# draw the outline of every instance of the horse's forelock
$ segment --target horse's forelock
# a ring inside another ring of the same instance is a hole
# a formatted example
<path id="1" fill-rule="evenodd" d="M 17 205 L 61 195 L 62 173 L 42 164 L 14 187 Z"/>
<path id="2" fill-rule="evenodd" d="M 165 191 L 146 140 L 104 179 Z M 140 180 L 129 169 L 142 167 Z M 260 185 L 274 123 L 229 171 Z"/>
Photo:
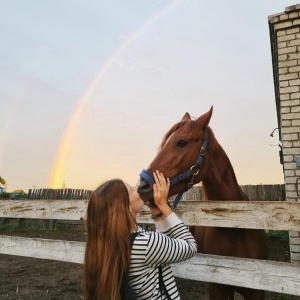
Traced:
<path id="1" fill-rule="evenodd" d="M 175 124 L 168 130 L 168 131 L 163 138 L 163 139 L 159 147 L 159 151 L 160 150 L 163 148 L 167 141 L 174 132 L 179 129 L 182 125 L 183 124 L 187 122 L 179 122 Z"/>

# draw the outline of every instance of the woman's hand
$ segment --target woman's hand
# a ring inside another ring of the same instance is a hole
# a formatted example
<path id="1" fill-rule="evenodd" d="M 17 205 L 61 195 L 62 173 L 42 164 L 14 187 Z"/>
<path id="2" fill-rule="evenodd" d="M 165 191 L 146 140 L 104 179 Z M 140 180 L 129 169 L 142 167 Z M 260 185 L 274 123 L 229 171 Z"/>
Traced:
<path id="1" fill-rule="evenodd" d="M 156 208 L 149 207 L 152 215 L 152 217 L 155 221 L 160 221 L 172 213 L 172 211 L 167 201 L 168 199 L 169 190 L 170 186 L 170 181 L 168 177 L 166 180 L 162 173 L 158 171 L 155 172 L 153 172 L 153 177 L 154 175 L 155 182 L 153 185 L 153 191 L 154 201 L 157 206 Z M 154 215 L 155 217 L 154 219 L 153 217 Z"/>
<path id="2" fill-rule="evenodd" d="M 154 174 L 153 175 L 155 180 L 155 184 L 153 184 L 153 192 L 155 204 L 159 207 L 165 204 L 167 204 L 168 195 L 170 186 L 170 182 L 169 178 L 165 179 L 165 178 L 161 172 L 157 171 L 152 173 Z"/>

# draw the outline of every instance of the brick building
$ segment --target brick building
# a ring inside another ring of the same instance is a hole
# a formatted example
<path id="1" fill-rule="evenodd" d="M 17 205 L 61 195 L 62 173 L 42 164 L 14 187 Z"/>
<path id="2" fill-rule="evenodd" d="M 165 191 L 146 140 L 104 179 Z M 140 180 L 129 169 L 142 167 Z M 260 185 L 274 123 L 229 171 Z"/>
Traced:
<path id="1" fill-rule="evenodd" d="M 284 12 L 275 15 L 269 16 L 269 23 L 272 58 L 274 83 L 277 113 L 279 134 L 282 145 L 281 158 L 283 164 L 283 168 L 286 192 L 287 201 L 300 201 L 300 110 L 300 3 L 286 8 Z M 291 262 L 300 262 L 300 232 L 290 232 L 290 242 Z"/>

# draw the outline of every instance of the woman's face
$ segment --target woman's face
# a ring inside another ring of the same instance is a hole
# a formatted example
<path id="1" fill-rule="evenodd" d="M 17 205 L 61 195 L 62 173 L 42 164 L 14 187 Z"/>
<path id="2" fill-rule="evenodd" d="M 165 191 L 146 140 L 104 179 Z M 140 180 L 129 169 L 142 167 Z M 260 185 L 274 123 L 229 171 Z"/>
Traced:
<path id="1" fill-rule="evenodd" d="M 129 195 L 130 205 L 133 214 L 134 212 L 135 216 L 140 209 L 141 209 L 144 204 L 144 201 L 142 200 L 137 192 L 137 188 L 135 187 L 130 186 L 128 183 L 125 183 L 126 186 L 128 190 Z"/>

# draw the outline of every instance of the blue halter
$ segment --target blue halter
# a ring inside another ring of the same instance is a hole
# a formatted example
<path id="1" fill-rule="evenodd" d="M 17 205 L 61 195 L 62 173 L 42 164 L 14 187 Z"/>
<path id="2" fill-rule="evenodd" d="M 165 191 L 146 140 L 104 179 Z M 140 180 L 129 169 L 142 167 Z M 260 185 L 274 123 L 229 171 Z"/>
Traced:
<path id="1" fill-rule="evenodd" d="M 205 152 L 206 154 L 207 147 L 209 140 L 207 130 L 206 130 L 204 134 L 203 140 L 203 144 L 200 151 L 199 155 L 197 157 L 195 164 L 188 170 L 182 173 L 171 180 L 170 183 L 171 186 L 175 185 L 187 179 L 192 176 L 192 178 L 185 189 L 177 195 L 173 203 L 173 209 L 177 207 L 178 204 L 182 197 L 183 193 L 193 187 L 194 183 L 193 181 L 195 176 L 197 175 L 205 157 Z M 150 173 L 145 170 L 144 170 L 140 173 L 140 177 L 148 183 L 152 185 L 155 183 L 154 177 Z"/>

